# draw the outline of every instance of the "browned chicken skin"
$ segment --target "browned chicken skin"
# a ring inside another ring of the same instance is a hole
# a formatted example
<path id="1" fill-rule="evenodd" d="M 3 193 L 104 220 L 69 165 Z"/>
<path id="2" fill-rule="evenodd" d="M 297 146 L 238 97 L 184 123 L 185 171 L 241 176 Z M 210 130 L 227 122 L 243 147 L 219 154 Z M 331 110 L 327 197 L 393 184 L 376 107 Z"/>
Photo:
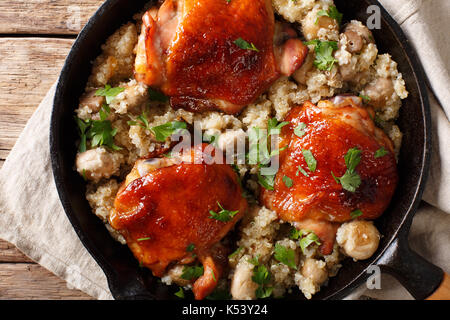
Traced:
<path id="1" fill-rule="evenodd" d="M 393 144 L 383 131 L 375 126 L 372 120 L 370 110 L 361 106 L 360 97 L 337 97 L 332 101 L 320 101 L 317 106 L 309 102 L 300 107 L 293 108 L 284 120 L 290 123 L 282 128 L 280 149 L 286 146 L 288 148 L 280 153 L 280 167 L 275 179 L 274 190 L 262 189 L 261 198 L 266 207 L 275 211 L 282 220 L 292 222 L 297 228 L 314 231 L 322 241 L 321 252 L 325 255 L 332 251 L 336 231 L 340 224 L 352 219 L 351 213 L 359 209 L 363 214 L 358 218 L 367 219 L 375 219 L 385 211 L 394 193 L 398 180 Z M 355 170 L 360 177 L 361 183 L 354 192 L 344 189 L 342 184 L 335 180 L 332 173 L 337 177 L 342 177 L 346 172 L 347 168 L 345 157 L 348 151 L 353 148 L 361 150 L 360 161 Z M 302 150 L 309 150 L 317 162 L 315 170 L 310 170 Z M 305 128 L 303 134 L 297 135 L 293 130 L 302 123 Z M 384 156 L 376 157 L 374 153 L 382 147 L 388 152 Z M 283 180 L 284 175 L 294 181 L 291 187 L 286 186 Z M 307 174 L 301 173 L 300 168 Z"/>
<path id="2" fill-rule="evenodd" d="M 241 0 L 237 1 L 215 0 L 166 0 L 158 10 L 152 9 L 144 15 L 141 35 L 139 40 L 135 67 L 136 79 L 150 86 L 158 88 L 169 97 L 173 109 L 183 108 L 195 112 L 210 110 L 220 110 L 229 114 L 238 113 L 246 105 L 251 103 L 267 89 L 281 75 L 290 75 L 301 66 L 309 50 L 297 36 L 295 31 L 285 25 L 275 25 L 271 0 Z M 245 40 L 251 48 L 243 48 L 235 42 L 239 39 Z"/>
<path id="3" fill-rule="evenodd" d="M 155 276 L 163 276 L 168 266 L 175 263 L 184 264 L 194 263 L 197 258 L 203 264 L 204 274 L 193 283 L 193 291 L 196 299 L 202 299 L 211 293 L 217 285 L 217 281 L 223 274 L 227 265 L 226 250 L 219 242 L 228 233 L 247 210 L 247 205 L 235 172 L 228 164 L 216 164 L 194 163 L 193 159 L 203 152 L 205 145 L 199 145 L 190 150 L 183 162 L 168 158 L 143 159 L 138 161 L 117 194 L 113 210 L 110 217 L 111 226 L 122 233 L 135 257 L 145 266 L 152 270 Z M 212 218 L 211 211 L 218 213 L 223 209 L 235 212 L 227 222 Z M 188 250 L 191 245 L 194 249 Z"/>

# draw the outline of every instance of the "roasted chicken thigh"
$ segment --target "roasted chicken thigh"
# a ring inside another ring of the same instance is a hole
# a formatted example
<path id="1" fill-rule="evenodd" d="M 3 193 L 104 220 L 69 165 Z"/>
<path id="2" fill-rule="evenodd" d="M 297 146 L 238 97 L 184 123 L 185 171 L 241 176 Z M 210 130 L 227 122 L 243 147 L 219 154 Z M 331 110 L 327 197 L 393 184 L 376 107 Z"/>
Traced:
<path id="1" fill-rule="evenodd" d="M 143 16 L 142 31 L 139 40 L 135 68 L 135 76 L 138 81 L 159 89 L 170 98 L 171 106 L 176 109 L 182 108 L 195 112 L 207 110 L 220 110 L 229 114 L 236 114 L 246 105 L 252 102 L 266 90 L 281 75 L 290 75 L 301 66 L 308 50 L 292 28 L 275 22 L 271 0 L 241 0 L 237 1 L 215 0 L 165 0 L 159 9 L 152 9 Z"/>
<path id="2" fill-rule="evenodd" d="M 380 216 L 388 207 L 398 182 L 395 156 L 392 143 L 382 130 L 376 127 L 372 119 L 373 115 L 370 109 L 361 106 L 361 98 L 348 96 L 339 96 L 331 100 L 320 101 L 317 106 L 307 101 L 300 107 L 293 108 L 284 120 L 290 123 L 282 128 L 280 136 L 280 167 L 276 175 L 273 190 L 262 189 L 261 198 L 265 205 L 276 212 L 282 220 L 291 222 L 299 229 L 311 230 L 322 240 L 321 252 L 328 255 L 332 250 L 336 231 L 340 224 L 355 218 L 372 220 Z"/>
<path id="3" fill-rule="evenodd" d="M 227 264 L 227 252 L 220 242 L 247 210 L 247 205 L 235 172 L 228 164 L 206 164 L 202 161 L 194 161 L 204 150 L 205 145 L 199 145 L 180 158 L 155 158 L 138 160 L 135 166 L 121 187 L 116 197 L 113 210 L 110 216 L 110 225 L 121 232 L 132 252 L 142 265 L 151 269 L 154 275 L 160 277 L 164 275 L 169 265 L 178 264 L 191 264 L 198 260 L 203 264 L 203 273 L 193 284 L 193 290 L 196 299 L 202 299 L 213 291 L 218 280 L 225 271 Z"/>

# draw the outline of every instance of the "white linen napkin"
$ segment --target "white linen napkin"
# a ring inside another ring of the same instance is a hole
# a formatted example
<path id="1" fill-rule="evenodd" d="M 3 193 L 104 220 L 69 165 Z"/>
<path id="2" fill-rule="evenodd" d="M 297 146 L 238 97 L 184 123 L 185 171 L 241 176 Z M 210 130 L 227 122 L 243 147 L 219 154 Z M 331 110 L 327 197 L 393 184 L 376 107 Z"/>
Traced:
<path id="1" fill-rule="evenodd" d="M 61 206 L 52 175 L 48 142 L 49 126 L 55 86 L 53 86 L 30 119 L 0 171 L 0 238 L 10 242 L 16 246 L 29 257 L 67 282 L 69 286 L 79 289 L 98 299 L 112 299 L 107 283 L 105 275 L 81 243 L 74 231 Z M 434 129 L 433 136 L 433 150 L 431 172 L 423 198 L 425 202 L 419 209 L 411 227 L 410 246 L 431 262 L 450 272 L 450 251 L 447 246 L 450 241 L 450 124 L 450 91 L 448 87 L 449 80 L 450 42 L 446 39 L 450 24 L 450 0 L 381 0 L 382 4 L 399 23 L 415 48 L 422 63 L 429 81 L 431 109 Z M 412 299 L 408 292 L 392 277 L 383 274 L 380 290 L 369 290 L 363 285 L 348 298 L 355 299 L 363 295 L 379 299 Z"/>

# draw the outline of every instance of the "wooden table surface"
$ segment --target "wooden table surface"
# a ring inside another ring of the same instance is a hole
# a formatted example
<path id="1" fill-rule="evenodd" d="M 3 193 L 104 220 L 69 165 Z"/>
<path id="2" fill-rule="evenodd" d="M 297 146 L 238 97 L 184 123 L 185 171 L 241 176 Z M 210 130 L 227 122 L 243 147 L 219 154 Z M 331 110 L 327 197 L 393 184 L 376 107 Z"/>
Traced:
<path id="1" fill-rule="evenodd" d="M 103 2 L 102 0 L 1 0 L 0 6 L 0 169 L 24 126 L 52 84 L 56 81 L 65 59 L 78 33 L 90 17 Z M 92 299 L 82 292 L 68 288 L 65 282 L 29 259 L 11 244 L 0 240 L 0 299 Z"/>

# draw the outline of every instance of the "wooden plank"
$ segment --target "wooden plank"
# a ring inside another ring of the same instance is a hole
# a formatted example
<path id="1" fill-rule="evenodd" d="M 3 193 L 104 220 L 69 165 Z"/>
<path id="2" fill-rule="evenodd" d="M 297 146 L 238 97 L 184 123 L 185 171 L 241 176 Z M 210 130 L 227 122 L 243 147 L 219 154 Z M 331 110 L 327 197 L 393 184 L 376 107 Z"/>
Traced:
<path id="1" fill-rule="evenodd" d="M 66 282 L 60 279 L 45 269 L 36 264 L 18 263 L 20 264 L 8 263 L 0 263 L 0 299 L 11 300 L 17 299 L 24 300 L 90 300 L 93 298 L 80 291 L 67 288 Z"/>
<path id="2" fill-rule="evenodd" d="M 33 263 L 33 261 L 26 256 L 12 244 L 8 243 L 8 242 L 0 239 L 0 265 L 5 262 L 12 263 Z"/>
<path id="3" fill-rule="evenodd" d="M 74 40 L 70 39 L 36 38 L 0 38 L 0 85 L 2 89 L 0 93 L 0 150 L 10 150 L 14 144 L 26 123 L 52 85 L 57 79 L 66 57 L 72 45 Z"/>
<path id="4" fill-rule="evenodd" d="M 51 1 L 33 0 L 12 0 L 8 1 L 0 1 L 0 33 L 7 34 L 47 34 L 76 35 L 87 22 L 92 15 L 103 2 L 103 0 L 80 0 L 76 1 L 66 0 L 55 0 Z"/>

